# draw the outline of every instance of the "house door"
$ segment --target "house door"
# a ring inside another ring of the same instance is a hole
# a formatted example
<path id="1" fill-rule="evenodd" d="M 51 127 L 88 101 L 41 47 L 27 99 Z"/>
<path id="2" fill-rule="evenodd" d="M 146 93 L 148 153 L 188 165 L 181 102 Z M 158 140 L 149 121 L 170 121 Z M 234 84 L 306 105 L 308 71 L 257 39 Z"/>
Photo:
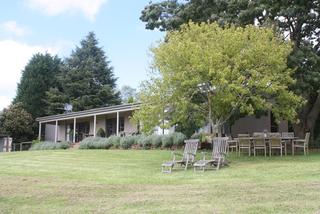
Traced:
<path id="1" fill-rule="evenodd" d="M 90 123 L 88 122 L 84 122 L 82 123 L 78 123 L 76 127 L 76 133 L 77 133 L 76 137 L 76 141 L 78 142 L 82 141 L 85 137 L 89 135 L 90 129 Z"/>

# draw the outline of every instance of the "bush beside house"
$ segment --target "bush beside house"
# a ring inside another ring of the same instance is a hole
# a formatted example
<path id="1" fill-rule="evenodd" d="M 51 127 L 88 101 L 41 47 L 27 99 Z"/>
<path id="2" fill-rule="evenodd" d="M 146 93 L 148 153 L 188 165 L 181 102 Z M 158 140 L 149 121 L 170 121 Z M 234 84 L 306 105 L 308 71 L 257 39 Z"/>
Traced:
<path id="1" fill-rule="evenodd" d="M 161 148 L 159 147 L 166 148 L 178 147 L 182 146 L 186 137 L 183 133 L 173 133 L 166 135 L 148 135 L 150 136 L 142 135 L 127 136 L 123 137 L 111 136 L 109 138 L 95 137 L 89 137 L 80 142 L 79 149 L 106 149 L 115 148 L 128 149 L 135 148 L 140 149 Z"/>
<path id="2" fill-rule="evenodd" d="M 62 142 L 58 143 L 50 142 L 46 141 L 42 142 L 35 141 L 32 145 L 30 149 L 28 150 L 56 150 L 67 149 L 71 147 L 70 143 L 66 142 Z"/>

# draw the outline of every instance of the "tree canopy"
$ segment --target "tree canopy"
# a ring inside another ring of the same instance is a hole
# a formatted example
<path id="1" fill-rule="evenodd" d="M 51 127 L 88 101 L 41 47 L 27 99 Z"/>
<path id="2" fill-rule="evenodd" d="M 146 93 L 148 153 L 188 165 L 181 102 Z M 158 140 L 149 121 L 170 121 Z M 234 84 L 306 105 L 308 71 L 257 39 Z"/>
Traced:
<path id="1" fill-rule="evenodd" d="M 22 76 L 19 84 L 18 85 L 17 94 L 14 100 L 14 103 L 20 103 L 26 111 L 30 113 L 34 118 L 46 115 L 46 113 L 48 106 L 46 102 L 46 93 L 51 87 L 55 87 L 58 83 L 57 77 L 61 72 L 62 61 L 56 56 L 52 56 L 48 53 L 44 54 L 39 53 L 34 55 L 25 67 L 22 72 Z"/>
<path id="2" fill-rule="evenodd" d="M 185 121 L 190 117 L 196 118 L 199 123 L 205 119 L 219 132 L 222 125 L 237 111 L 248 114 L 253 114 L 256 110 L 272 111 L 277 120 L 284 119 L 296 121 L 296 110 L 302 102 L 302 98 L 287 89 L 295 82 L 292 78 L 293 70 L 287 67 L 287 58 L 292 50 L 292 44 L 275 36 L 272 30 L 265 28 L 258 28 L 254 26 L 248 26 L 244 28 L 232 26 L 225 28 L 221 28 L 215 23 L 208 24 L 204 23 L 199 24 L 191 23 L 182 26 L 179 31 L 174 31 L 167 34 L 166 41 L 160 43 L 158 47 L 151 49 L 154 56 L 153 66 L 156 72 L 148 82 L 144 83 L 141 96 L 142 106 L 135 116 L 136 119 L 142 122 L 144 131 L 149 131 L 168 117 L 174 123 Z"/>
<path id="3" fill-rule="evenodd" d="M 15 103 L 17 104 L 10 105 L 9 108 L 3 110 L 0 115 L 0 131 L 11 136 L 12 137 L 14 142 L 20 142 L 29 141 L 33 139 L 34 137 L 34 130 L 33 132 L 34 120 L 31 114 L 28 113 L 23 107 L 21 103 Z"/>
<path id="4" fill-rule="evenodd" d="M 47 93 L 48 99 L 48 103 L 51 103 L 50 109 L 51 113 L 55 109 L 63 109 L 65 103 L 70 103 L 73 107 L 73 111 L 87 110 L 88 109 L 110 105 L 120 104 L 120 94 L 116 90 L 116 78 L 114 77 L 113 70 L 102 48 L 98 47 L 98 42 L 93 32 L 90 32 L 85 39 L 81 41 L 80 47 L 77 47 L 72 53 L 70 57 L 66 59 L 64 71 L 60 78 L 60 85 L 54 89 L 52 89 Z"/>
<path id="5" fill-rule="evenodd" d="M 299 112 L 299 123 L 294 126 L 296 133 L 300 134 L 307 130 L 312 131 L 320 112 L 320 69 L 319 65 L 320 61 L 319 53 L 320 41 L 319 33 L 320 21 L 319 16 L 320 4 L 319 0 L 282 1 L 274 0 L 244 0 L 240 1 L 230 0 L 186 0 L 182 1 L 174 0 L 166 0 L 156 3 L 149 3 L 142 12 L 140 19 L 145 22 L 147 29 L 158 29 L 162 31 L 178 30 L 181 25 L 191 20 L 198 23 L 203 22 L 217 22 L 221 26 L 226 26 L 232 24 L 239 26 L 245 26 L 249 24 L 254 24 L 258 26 L 268 26 L 272 27 L 283 36 L 283 38 L 291 40 L 294 46 L 288 61 L 288 66 L 295 69 L 294 78 L 298 80 L 296 85 L 290 89 L 303 96 L 308 101 Z"/>

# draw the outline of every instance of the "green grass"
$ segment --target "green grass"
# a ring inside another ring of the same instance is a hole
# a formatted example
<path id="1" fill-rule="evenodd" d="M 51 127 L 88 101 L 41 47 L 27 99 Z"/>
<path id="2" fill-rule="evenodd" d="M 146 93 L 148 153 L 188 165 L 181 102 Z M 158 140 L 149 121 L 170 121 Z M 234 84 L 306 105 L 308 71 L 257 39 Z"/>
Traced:
<path id="1" fill-rule="evenodd" d="M 312 154 L 308 156 L 269 157 L 230 157 L 231 162 L 230 167 L 226 167 L 218 171 L 210 171 L 194 173 L 191 169 L 187 171 L 178 170 L 170 174 L 161 174 L 159 165 L 164 161 L 170 159 L 170 151 L 151 150 L 147 151 L 139 150 L 68 150 L 64 151 L 42 151 L 7 153 L 0 153 L 0 213 L 174 213 L 320 213 L 320 154 Z"/>

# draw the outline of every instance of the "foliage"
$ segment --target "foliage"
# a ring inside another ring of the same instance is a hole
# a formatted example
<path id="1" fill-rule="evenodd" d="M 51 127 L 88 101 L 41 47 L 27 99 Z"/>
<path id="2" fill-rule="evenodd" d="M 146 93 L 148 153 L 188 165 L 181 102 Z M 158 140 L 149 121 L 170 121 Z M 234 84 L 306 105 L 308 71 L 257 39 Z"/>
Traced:
<path id="1" fill-rule="evenodd" d="M 81 141 L 80 144 L 79 149 L 109 149 L 112 145 L 108 140 L 107 138 L 99 137 L 88 137 Z"/>
<path id="2" fill-rule="evenodd" d="M 46 93 L 46 103 L 47 107 L 46 112 L 47 115 L 51 115 L 64 113 L 65 111 L 64 107 L 67 102 L 68 104 L 68 99 L 66 94 L 65 94 L 56 86 L 57 87 L 50 88 Z"/>
<path id="3" fill-rule="evenodd" d="M 19 142 L 23 142 L 32 140 L 34 137 L 34 130 L 33 132 L 34 121 L 31 114 L 28 113 L 23 107 L 21 103 L 15 103 L 17 104 L 10 105 L 8 109 L 4 109 L 1 116 L 0 122 L 1 130 L 12 137 L 15 143 Z"/>
<path id="4" fill-rule="evenodd" d="M 292 68 L 296 68 L 294 76 L 297 80 L 297 84 L 290 89 L 306 98 L 307 102 L 298 114 L 299 123 L 294 125 L 295 132 L 302 136 L 306 130 L 313 132 L 316 122 L 320 112 L 320 71 L 319 67 L 320 61 L 320 54 L 319 50 L 320 44 L 319 30 L 320 22 L 319 16 L 320 4 L 318 0 L 312 1 L 307 0 L 297 1 L 279 1 L 257 0 L 253 1 L 215 0 L 191 0 L 189 1 L 166 0 L 154 3 L 150 2 L 144 9 L 140 19 L 146 23 L 146 29 L 153 29 L 157 28 L 164 31 L 178 30 L 182 24 L 186 24 L 191 20 L 198 23 L 205 22 L 217 22 L 221 26 L 226 26 L 230 24 L 234 24 L 240 26 L 245 26 L 251 24 L 255 24 L 261 27 L 271 27 L 280 35 L 287 40 L 291 40 L 294 46 L 288 61 L 288 65 Z"/>
<path id="5" fill-rule="evenodd" d="M 173 136 L 169 134 L 167 135 L 163 135 L 162 138 L 162 147 L 165 148 L 171 148 L 173 145 Z"/>
<path id="6" fill-rule="evenodd" d="M 108 141 L 114 148 L 118 148 L 120 147 L 120 143 L 121 137 L 113 135 L 109 137 L 108 136 Z"/>
<path id="7" fill-rule="evenodd" d="M 67 102 L 73 106 L 73 110 L 76 111 L 84 110 L 110 105 L 120 104 L 120 99 L 119 94 L 116 90 L 116 79 L 113 73 L 113 68 L 109 65 L 111 61 L 108 61 L 102 48 L 98 47 L 98 42 L 93 32 L 90 32 L 86 38 L 81 41 L 81 46 L 76 48 L 72 53 L 70 57 L 66 59 L 64 75 L 60 79 L 61 88 L 59 88 L 59 92 L 51 91 L 48 93 L 48 97 L 60 101 L 55 103 L 55 105 L 68 98 Z M 63 106 L 59 107 L 63 109 Z"/>
<path id="8" fill-rule="evenodd" d="M 178 132 L 174 132 L 173 134 L 172 132 L 173 144 L 173 145 L 180 146 L 184 144 L 184 140 L 186 140 L 186 136 L 182 133 Z"/>
<path id="9" fill-rule="evenodd" d="M 55 87 L 57 84 L 57 77 L 61 72 L 62 61 L 56 56 L 51 56 L 49 53 L 43 54 L 38 53 L 33 56 L 23 70 L 21 79 L 18 85 L 17 94 L 14 100 L 14 103 L 21 103 L 24 109 L 31 114 L 33 118 L 34 118 L 46 115 L 48 106 L 46 100 L 46 92 L 48 92 L 51 87 Z"/>
<path id="10" fill-rule="evenodd" d="M 138 138 L 138 145 L 144 149 L 150 149 L 152 145 L 152 136 L 150 136 L 140 135 Z"/>
<path id="11" fill-rule="evenodd" d="M 212 135 L 208 133 L 200 132 L 198 133 L 194 133 L 191 137 L 191 139 L 200 139 L 198 140 L 202 143 L 206 143 L 211 142 L 212 138 Z"/>
<path id="12" fill-rule="evenodd" d="M 43 142 L 33 143 L 30 149 L 31 150 L 55 150 L 66 149 L 70 148 L 70 144 L 67 142 L 63 142 L 57 143 L 45 141 Z"/>
<path id="13" fill-rule="evenodd" d="M 165 86 L 160 79 L 154 78 L 152 76 L 152 79 L 148 81 L 145 81 L 142 83 L 139 95 L 139 99 L 142 103 L 140 105 L 142 111 L 135 111 L 131 121 L 138 123 L 142 122 L 141 131 L 145 133 L 150 134 L 154 132 L 154 127 L 159 126 L 162 130 L 171 127 L 167 122 L 170 118 L 167 117 L 166 112 L 167 105 L 169 102 L 169 100 L 165 93 Z"/>
<path id="14" fill-rule="evenodd" d="M 99 137 L 104 137 L 102 138 L 106 137 L 106 134 L 103 128 L 99 128 L 96 135 Z"/>
<path id="15" fill-rule="evenodd" d="M 221 133 L 221 126 L 237 111 L 248 114 L 252 114 L 257 110 L 272 111 L 277 121 L 284 118 L 290 121 L 296 121 L 296 109 L 301 106 L 302 98 L 287 89 L 295 82 L 291 77 L 293 70 L 287 67 L 287 58 L 291 50 L 291 44 L 276 37 L 270 29 L 251 26 L 240 28 L 233 26 L 229 28 L 221 28 L 216 24 L 195 24 L 191 22 L 187 25 L 182 26 L 181 30 L 168 33 L 165 42 L 160 43 L 158 47 L 152 49 L 154 56 L 154 69 L 160 71 L 153 76 L 148 84 L 144 89 L 141 98 L 142 103 L 140 109 L 135 115 L 136 119 L 142 122 L 146 131 L 159 124 L 161 112 L 165 114 L 162 118 L 168 118 L 175 122 L 180 121 L 186 121 L 189 117 L 188 113 L 192 110 L 198 123 L 206 119 L 216 132 Z"/>
<path id="16" fill-rule="evenodd" d="M 132 147 L 135 143 L 135 139 L 136 140 L 134 136 L 124 136 L 126 137 L 122 137 L 120 141 L 120 147 L 123 149 L 128 149 Z"/>
<path id="17" fill-rule="evenodd" d="M 154 147 L 157 148 L 161 147 L 162 143 L 162 137 L 163 136 L 159 135 L 154 134 L 154 135 L 149 136 L 151 137 L 151 142 Z"/>
<path id="18" fill-rule="evenodd" d="M 34 141 L 33 139 L 32 144 L 37 144 L 43 142 L 41 140 L 37 139 L 35 140 Z"/>
<path id="19" fill-rule="evenodd" d="M 137 94 L 136 89 L 126 85 L 124 85 L 120 90 L 121 97 L 122 103 L 132 103 L 137 102 Z"/>

